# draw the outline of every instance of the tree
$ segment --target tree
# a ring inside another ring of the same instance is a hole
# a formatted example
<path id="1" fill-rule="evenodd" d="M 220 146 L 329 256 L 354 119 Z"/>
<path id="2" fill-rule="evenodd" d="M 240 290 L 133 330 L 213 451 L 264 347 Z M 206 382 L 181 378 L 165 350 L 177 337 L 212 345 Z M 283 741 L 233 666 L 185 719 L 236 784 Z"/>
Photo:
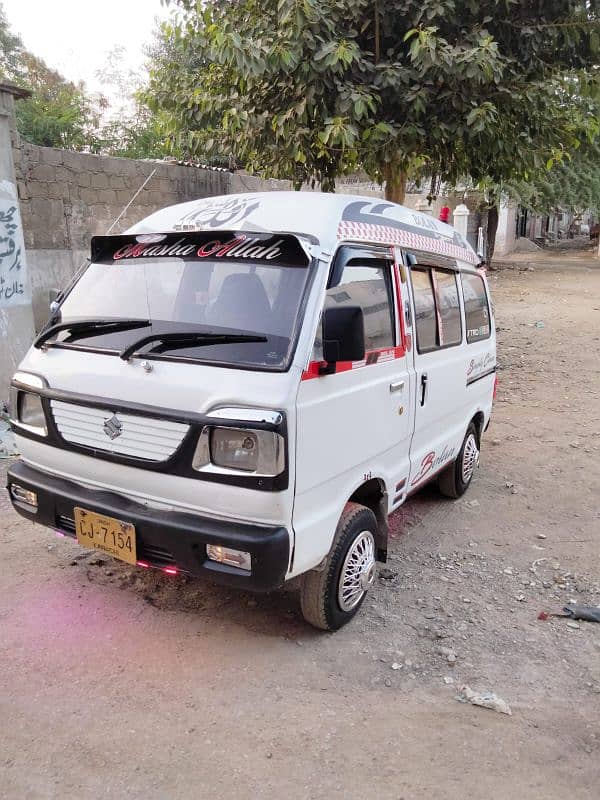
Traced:
<path id="1" fill-rule="evenodd" d="M 502 173 L 490 167 L 488 175 L 480 175 L 476 188 L 483 190 L 485 199 L 481 209 L 487 212 L 487 231 L 486 254 L 488 263 L 493 258 L 501 199 L 508 196 L 531 210 L 550 212 L 561 206 L 582 211 L 587 207 L 593 208 L 595 194 L 600 188 L 593 185 L 596 168 L 600 168 L 600 108 L 592 70 L 591 74 L 572 72 L 553 80 L 551 94 L 543 95 L 546 103 L 543 133 L 538 133 L 539 140 L 531 139 L 530 157 Z M 556 143 L 553 148 L 546 147 L 553 139 Z"/>
<path id="2" fill-rule="evenodd" d="M 90 98 L 85 91 L 83 84 L 76 85 L 67 81 L 58 73 L 50 68 L 41 60 L 26 51 L 22 57 L 27 79 L 22 82 L 33 92 L 31 97 L 18 103 L 16 109 L 17 129 L 26 141 L 43 146 L 69 149 L 97 151 L 99 147 L 95 132 L 99 123 L 100 114 L 106 104 L 103 97 Z"/>
<path id="3" fill-rule="evenodd" d="M 26 50 L 19 36 L 12 33 L 0 1 L 0 79 L 28 88 L 33 93 L 29 99 L 20 101 L 16 106 L 17 128 L 25 140 L 43 146 L 67 148 L 130 158 L 160 158 L 167 154 L 166 137 L 161 112 L 153 113 L 143 101 L 140 92 L 145 87 L 142 74 L 123 66 L 124 47 L 117 47 L 108 53 L 105 67 L 100 77 L 114 99 L 111 104 L 103 94 L 90 94 L 83 83 L 74 84 L 47 66 L 45 62 Z M 163 47 L 162 39 L 154 44 L 148 56 L 159 64 Z"/>
<path id="4" fill-rule="evenodd" d="M 526 208 L 538 213 L 552 214 L 559 208 L 579 216 L 588 209 L 596 215 L 600 215 L 600 148 L 597 143 L 583 145 L 569 158 L 556 165 L 527 182 L 523 181 L 513 183 L 506 186 L 506 193 Z"/>
<path id="5" fill-rule="evenodd" d="M 385 180 L 387 198 L 402 202 L 407 179 L 428 173 L 454 183 L 465 176 L 498 184 L 524 175 L 577 146 L 578 130 L 570 111 L 566 74 L 581 74 L 596 62 L 599 43 L 598 0 L 483 0 L 231 0 L 165 0 L 176 6 L 177 14 L 164 29 L 168 55 L 154 67 L 147 99 L 153 108 L 167 113 L 172 140 L 193 154 L 230 155 L 244 162 L 250 169 L 293 180 L 296 185 L 317 180 L 324 190 L 333 190 L 336 177 L 362 166 L 374 180 Z"/>
<path id="6" fill-rule="evenodd" d="M 88 96 L 82 84 L 76 85 L 66 80 L 57 72 L 48 67 L 43 61 L 25 49 L 20 38 L 11 32 L 4 10 L 0 3 L 0 80 L 11 82 L 32 90 L 32 97 L 19 101 L 16 107 L 17 129 L 26 141 L 43 146 L 96 150 L 97 145 L 94 135 L 102 108 L 102 98 L 94 99 Z"/>
<path id="7" fill-rule="evenodd" d="M 11 80 L 23 79 L 25 76 L 21 62 L 21 58 L 23 51 L 23 44 L 20 38 L 11 32 L 9 24 L 2 4 L 0 2 L 0 77 L 7 77 Z"/>
<path id="8" fill-rule="evenodd" d="M 97 76 L 111 96 L 112 101 L 98 133 L 99 147 L 101 151 L 114 156 L 138 159 L 145 158 L 162 158 L 167 154 L 166 135 L 162 121 L 162 113 L 153 113 L 143 101 L 141 94 L 144 87 L 144 76 L 139 72 L 123 65 L 124 47 L 116 46 L 108 53 L 103 71 Z M 159 54 L 154 51 L 155 60 Z"/>

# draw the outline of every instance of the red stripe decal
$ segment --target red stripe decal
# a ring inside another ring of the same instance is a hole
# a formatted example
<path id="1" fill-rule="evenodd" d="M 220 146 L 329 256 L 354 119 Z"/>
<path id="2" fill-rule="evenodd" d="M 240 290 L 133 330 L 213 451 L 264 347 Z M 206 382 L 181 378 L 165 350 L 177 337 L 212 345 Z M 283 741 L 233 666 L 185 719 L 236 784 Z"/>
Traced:
<path id="1" fill-rule="evenodd" d="M 383 363 L 404 357 L 406 352 L 403 347 L 399 346 L 398 347 L 384 348 L 366 351 L 364 360 L 357 362 L 344 361 L 335 363 L 335 374 L 358 369 L 368 366 L 372 366 L 378 363 Z M 302 375 L 302 380 L 307 380 L 320 377 L 320 368 L 326 366 L 326 362 L 322 361 L 311 361 L 305 370 Z"/>

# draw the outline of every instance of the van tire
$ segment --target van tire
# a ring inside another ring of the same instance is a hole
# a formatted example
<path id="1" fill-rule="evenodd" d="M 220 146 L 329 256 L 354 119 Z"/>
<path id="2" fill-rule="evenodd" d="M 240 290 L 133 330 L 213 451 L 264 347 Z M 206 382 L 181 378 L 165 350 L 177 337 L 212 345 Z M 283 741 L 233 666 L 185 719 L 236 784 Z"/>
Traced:
<path id="1" fill-rule="evenodd" d="M 479 458 L 479 436 L 475 424 L 471 422 L 468 428 L 459 453 L 457 457 L 440 475 L 438 479 L 439 490 L 445 496 L 456 499 L 462 496 L 468 488 L 473 478 L 474 470 Z M 468 477 L 465 479 L 464 469 L 469 471 Z M 475 455 L 473 448 L 477 451 Z"/>
<path id="2" fill-rule="evenodd" d="M 356 503 L 348 503 L 339 521 L 331 548 L 323 568 L 309 571 L 303 576 L 301 588 L 301 608 L 305 620 L 319 630 L 334 631 L 348 623 L 358 612 L 375 578 L 376 570 L 376 555 L 377 521 L 373 512 L 368 508 Z M 346 589 L 346 597 L 355 590 L 345 602 L 346 608 L 340 602 L 340 585 L 343 571 L 350 584 Z M 363 592 L 359 598 L 356 592 Z"/>

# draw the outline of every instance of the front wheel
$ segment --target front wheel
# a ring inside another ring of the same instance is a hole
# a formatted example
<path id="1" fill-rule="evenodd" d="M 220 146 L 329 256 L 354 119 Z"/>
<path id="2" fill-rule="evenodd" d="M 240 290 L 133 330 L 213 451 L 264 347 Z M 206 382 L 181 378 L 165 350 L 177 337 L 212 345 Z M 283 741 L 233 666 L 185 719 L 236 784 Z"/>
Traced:
<path id="1" fill-rule="evenodd" d="M 475 469 L 478 465 L 480 452 L 478 435 L 474 423 L 470 423 L 468 428 L 460 451 L 457 457 L 440 475 L 438 482 L 440 491 L 443 495 L 453 498 L 459 498 L 465 493 L 471 482 Z"/>
<path id="2" fill-rule="evenodd" d="M 310 571 L 304 575 L 301 590 L 301 606 L 304 619 L 316 628 L 332 631 L 338 629 L 350 621 L 357 613 L 374 581 L 376 573 L 376 545 L 377 521 L 372 511 L 366 507 L 355 503 L 348 503 L 339 522 L 331 549 L 323 569 Z"/>

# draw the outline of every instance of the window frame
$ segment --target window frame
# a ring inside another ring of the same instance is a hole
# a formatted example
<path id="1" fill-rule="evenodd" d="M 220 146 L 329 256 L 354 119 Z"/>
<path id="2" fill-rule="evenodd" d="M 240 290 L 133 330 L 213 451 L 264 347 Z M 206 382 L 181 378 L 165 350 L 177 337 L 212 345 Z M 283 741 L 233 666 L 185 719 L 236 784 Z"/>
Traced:
<path id="1" fill-rule="evenodd" d="M 470 345 L 486 341 L 492 337 L 493 316 L 487 284 L 483 276 L 476 271 L 461 270 L 461 276 L 460 283 L 461 289 L 460 294 L 463 307 L 465 325 L 464 326 L 465 344 Z M 469 341 L 468 333 L 467 310 L 466 302 L 464 294 L 463 275 L 471 276 L 479 279 L 483 286 L 485 300 L 488 314 L 489 328 L 488 335 L 476 338 Z"/>
<path id="2" fill-rule="evenodd" d="M 454 275 L 454 280 L 458 305 L 457 305 L 460 330 L 460 336 L 458 340 L 450 343 L 438 346 L 437 349 L 442 350 L 462 345 L 465 341 L 466 319 L 463 325 L 463 306 L 461 294 L 462 287 L 457 278 L 457 271 L 449 268 L 436 266 L 430 268 L 432 271 L 432 282 L 434 290 L 434 298 L 436 306 L 436 316 L 439 328 L 442 317 L 441 317 L 438 291 L 438 287 L 435 275 L 435 271 Z M 438 335 L 441 330 L 438 329 Z"/>
<path id="3" fill-rule="evenodd" d="M 351 244 L 341 244 L 333 256 L 327 280 L 321 315 L 324 310 L 325 297 L 328 290 L 338 286 L 345 268 L 353 259 L 363 259 L 365 262 L 364 266 L 369 266 L 368 261 L 385 262 L 384 276 L 391 316 L 390 319 L 393 344 L 382 348 L 366 349 L 364 353 L 378 352 L 400 346 L 402 342 L 402 335 L 397 306 L 397 300 L 394 271 L 394 256 L 392 250 L 386 246 L 381 247 L 369 245 L 364 246 Z"/>
<path id="4" fill-rule="evenodd" d="M 460 271 L 451 261 L 438 256 L 421 258 L 413 252 L 405 252 L 404 254 L 410 275 L 410 280 L 416 349 L 419 355 L 445 350 L 461 346 L 465 343 L 466 327 L 466 319 L 463 315 L 464 309 L 462 286 L 457 277 Z M 435 346 L 422 349 L 419 344 L 419 340 L 414 290 L 412 275 L 413 270 L 428 273 L 433 298 L 436 324 L 436 341 L 438 342 Z M 456 286 L 461 335 L 459 340 L 448 344 L 440 344 L 441 324 L 439 296 L 434 274 L 434 270 L 453 274 Z"/>

